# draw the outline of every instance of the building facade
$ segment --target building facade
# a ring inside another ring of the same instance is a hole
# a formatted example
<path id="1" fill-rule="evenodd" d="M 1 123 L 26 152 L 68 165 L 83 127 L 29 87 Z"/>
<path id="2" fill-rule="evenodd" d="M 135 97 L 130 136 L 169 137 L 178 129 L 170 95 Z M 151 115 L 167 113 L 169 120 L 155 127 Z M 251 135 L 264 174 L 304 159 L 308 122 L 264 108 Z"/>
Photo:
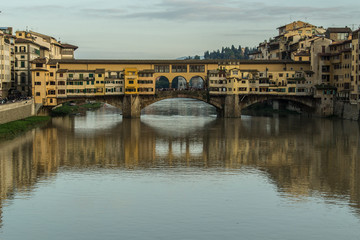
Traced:
<path id="1" fill-rule="evenodd" d="M 12 28 L 0 28 L 0 98 L 7 98 L 12 87 L 12 82 L 14 77 L 13 73 L 14 61 L 14 36 L 12 36 Z"/>

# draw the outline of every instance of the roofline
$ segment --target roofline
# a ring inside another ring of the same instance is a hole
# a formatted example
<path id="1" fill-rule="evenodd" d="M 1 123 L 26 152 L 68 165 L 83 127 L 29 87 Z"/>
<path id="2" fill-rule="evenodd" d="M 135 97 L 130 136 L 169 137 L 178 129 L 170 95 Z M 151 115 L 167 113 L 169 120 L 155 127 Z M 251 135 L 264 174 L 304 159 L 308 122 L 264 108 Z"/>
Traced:
<path id="1" fill-rule="evenodd" d="M 216 65 L 228 64 L 229 62 L 237 64 L 237 63 L 242 64 L 310 64 L 310 61 L 303 61 L 281 60 L 245 60 L 231 59 L 209 60 L 136 60 L 132 60 L 100 59 L 52 59 L 48 64 L 57 64 L 55 63 L 64 64 L 131 64 L 189 64 L 218 64 Z"/>

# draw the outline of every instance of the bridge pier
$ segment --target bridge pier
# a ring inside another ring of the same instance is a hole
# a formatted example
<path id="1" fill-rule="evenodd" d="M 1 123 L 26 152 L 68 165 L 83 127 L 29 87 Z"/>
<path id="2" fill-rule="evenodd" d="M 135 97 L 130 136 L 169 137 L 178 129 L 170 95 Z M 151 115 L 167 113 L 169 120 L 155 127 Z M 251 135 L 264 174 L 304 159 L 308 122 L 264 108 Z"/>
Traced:
<path id="1" fill-rule="evenodd" d="M 140 100 L 140 96 L 138 95 L 125 95 L 123 100 L 123 104 L 122 108 L 123 118 L 140 118 L 141 110 Z"/>
<path id="2" fill-rule="evenodd" d="M 239 95 L 227 95 L 225 98 L 225 103 L 222 110 L 221 109 L 219 113 L 218 111 L 218 115 L 219 117 L 230 118 L 241 118 L 241 108 L 239 104 Z"/>

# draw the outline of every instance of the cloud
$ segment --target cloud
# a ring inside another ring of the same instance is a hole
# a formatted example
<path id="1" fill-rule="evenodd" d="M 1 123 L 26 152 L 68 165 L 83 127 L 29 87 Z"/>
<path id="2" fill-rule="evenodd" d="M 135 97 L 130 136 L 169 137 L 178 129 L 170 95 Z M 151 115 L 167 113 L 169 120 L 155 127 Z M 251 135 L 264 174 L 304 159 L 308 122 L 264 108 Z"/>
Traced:
<path id="1" fill-rule="evenodd" d="M 82 9 L 80 12 L 93 16 L 108 18 L 145 19 L 143 20 L 160 20 L 190 22 L 196 21 L 213 22 L 236 21 L 243 21 L 248 22 L 255 21 L 268 21 L 280 20 L 290 16 L 296 19 L 310 17 L 320 19 L 327 19 L 331 18 L 335 19 L 347 17 L 352 9 L 342 6 L 320 7 L 291 6 L 277 5 L 261 2 L 252 2 L 228 0 L 213 1 L 207 0 L 162 0 L 148 7 L 134 7 L 94 9 Z"/>

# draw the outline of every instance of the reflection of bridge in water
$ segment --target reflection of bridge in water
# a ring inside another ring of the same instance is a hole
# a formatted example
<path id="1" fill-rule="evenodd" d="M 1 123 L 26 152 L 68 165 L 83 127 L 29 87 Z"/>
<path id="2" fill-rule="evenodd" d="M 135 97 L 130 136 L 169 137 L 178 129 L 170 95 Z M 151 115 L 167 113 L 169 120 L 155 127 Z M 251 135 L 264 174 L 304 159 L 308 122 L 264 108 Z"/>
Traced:
<path id="1" fill-rule="evenodd" d="M 0 169 L 1 203 L 7 199 L 11 199 L 16 192 L 29 191 L 36 185 L 39 180 L 56 174 L 60 168 L 66 169 L 101 168 L 142 169 L 197 168 L 220 170 L 247 167 L 259 169 L 267 174 L 279 191 L 296 196 L 311 196 L 315 191 L 330 198 L 349 196 L 350 205 L 356 207 L 357 211 L 360 207 L 360 195 L 359 128 L 358 123 L 322 120 L 299 121 L 286 119 L 236 119 L 214 120 L 208 119 L 190 132 L 170 131 L 172 125 L 174 129 L 180 121 L 168 123 L 167 129 L 162 122 L 159 127 L 153 119 L 127 119 L 121 120 L 110 129 L 98 129 L 93 132 L 76 130 L 74 119 L 68 118 L 67 124 L 59 123 L 43 130 L 35 130 L 27 134 L 25 138 L 20 138 L 1 144 L 0 150 Z M 336 138 L 336 148 L 333 142 Z"/>

